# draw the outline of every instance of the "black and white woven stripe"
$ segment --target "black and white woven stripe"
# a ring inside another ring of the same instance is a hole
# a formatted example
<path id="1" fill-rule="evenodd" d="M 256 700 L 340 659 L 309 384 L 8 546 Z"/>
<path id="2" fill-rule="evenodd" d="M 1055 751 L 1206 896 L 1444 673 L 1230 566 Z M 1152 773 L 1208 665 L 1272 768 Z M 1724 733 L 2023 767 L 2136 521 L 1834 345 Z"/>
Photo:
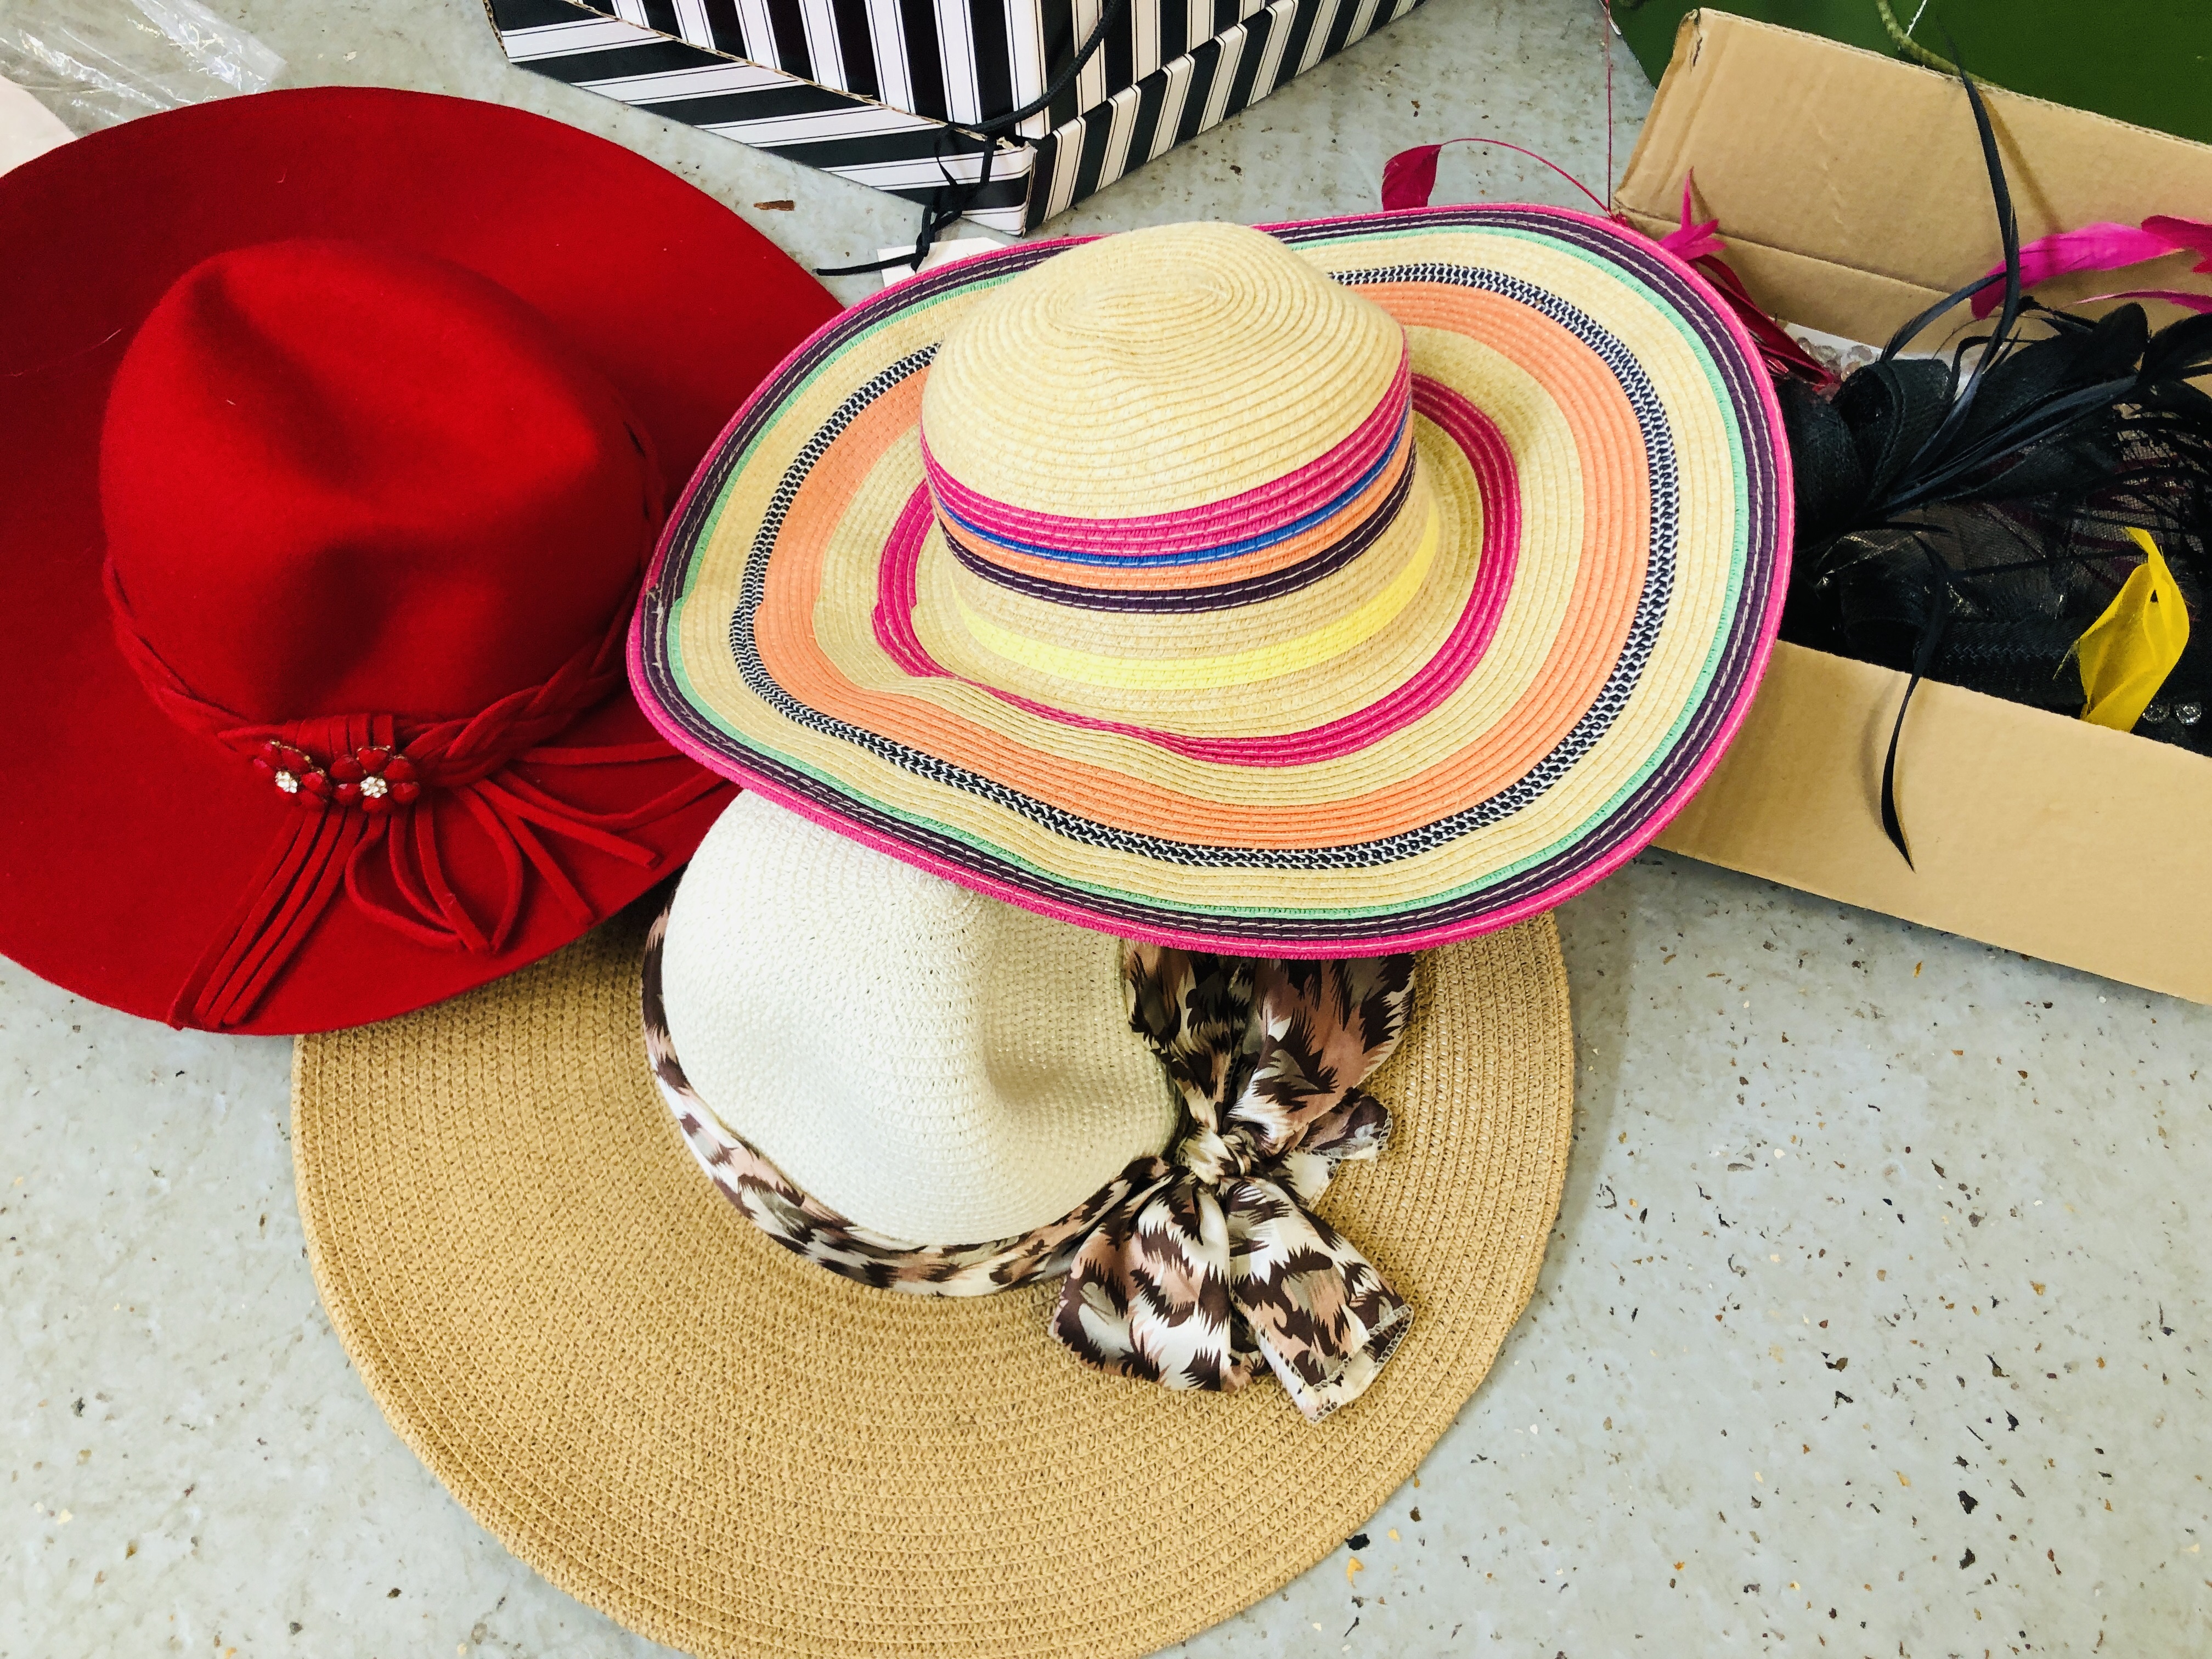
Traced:
<path id="1" fill-rule="evenodd" d="M 945 181 L 976 179 L 985 141 L 963 127 L 1036 99 L 1097 22 L 1103 0 L 486 0 L 509 59 L 524 67 L 915 201 L 927 201 Z M 986 228 L 1019 234 L 1162 152 L 1233 115 L 1291 77 L 1420 3 L 1407 0 L 1132 0 L 1097 52 L 1051 106 L 1021 125 L 1030 144 L 1001 147 L 988 188 L 966 215 Z"/>

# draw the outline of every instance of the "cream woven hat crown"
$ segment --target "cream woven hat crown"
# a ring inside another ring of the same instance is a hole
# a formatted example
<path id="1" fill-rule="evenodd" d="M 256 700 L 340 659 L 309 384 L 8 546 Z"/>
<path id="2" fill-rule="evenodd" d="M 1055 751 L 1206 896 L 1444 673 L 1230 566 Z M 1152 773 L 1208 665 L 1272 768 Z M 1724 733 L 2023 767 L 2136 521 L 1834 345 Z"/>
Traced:
<path id="1" fill-rule="evenodd" d="M 919 1244 L 956 1244 L 1024 1232 L 1067 1213 L 1135 1158 L 1163 1150 L 1177 1114 L 1159 1063 L 1129 1030 L 1120 989 L 1116 941 L 970 893 L 753 796 L 739 795 L 705 837 L 671 905 L 663 957 L 663 1008 L 692 1086 L 724 1128 L 757 1147 L 808 1193 L 868 1231 Z"/>
<path id="2" fill-rule="evenodd" d="M 1692 793 L 1742 717 L 1778 623 L 1790 548 L 1788 459 L 1769 376 L 1726 304 L 1674 257 L 1625 227 L 1553 209 L 1458 209 L 1279 227 L 1170 225 L 1081 243 L 1023 244 L 910 279 L 842 315 L 793 354 L 738 415 L 671 520 L 632 632 L 632 685 L 663 734 L 710 767 L 946 877 L 1026 907 L 1142 942 L 1287 958 L 1370 956 L 1437 945 L 1535 915 L 1633 855 Z"/>

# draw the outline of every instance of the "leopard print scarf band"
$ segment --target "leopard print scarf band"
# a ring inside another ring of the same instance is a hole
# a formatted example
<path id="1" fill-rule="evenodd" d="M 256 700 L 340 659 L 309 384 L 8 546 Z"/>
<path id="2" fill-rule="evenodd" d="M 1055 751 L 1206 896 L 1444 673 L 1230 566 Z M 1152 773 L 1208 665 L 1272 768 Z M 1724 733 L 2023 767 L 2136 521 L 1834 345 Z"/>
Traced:
<path id="1" fill-rule="evenodd" d="M 795 1187 L 757 1149 L 726 1130 L 692 1088 L 674 1051 L 661 1002 L 661 957 L 668 917 L 665 909 L 647 937 L 642 1008 L 647 1048 L 656 1079 L 696 1158 L 725 1194 L 775 1241 L 814 1263 L 871 1286 L 923 1294 L 977 1296 L 1065 1273 L 1052 1333 L 1087 1365 L 1176 1389 L 1238 1389 L 1266 1363 L 1309 1420 L 1317 1421 L 1363 1392 L 1407 1332 L 1412 1311 L 1363 1255 L 1312 1211 L 1339 1163 L 1376 1158 L 1388 1144 L 1389 1112 L 1358 1086 L 1397 1045 L 1410 1012 L 1413 957 L 1303 963 L 1214 956 L 1131 943 L 1123 948 L 1124 990 L 1132 1027 L 1156 1051 L 1184 1103 L 1187 1119 L 1168 1155 L 1137 1158 L 1069 1215 L 1019 1237 L 958 1247 L 916 1246 L 858 1227 Z"/>

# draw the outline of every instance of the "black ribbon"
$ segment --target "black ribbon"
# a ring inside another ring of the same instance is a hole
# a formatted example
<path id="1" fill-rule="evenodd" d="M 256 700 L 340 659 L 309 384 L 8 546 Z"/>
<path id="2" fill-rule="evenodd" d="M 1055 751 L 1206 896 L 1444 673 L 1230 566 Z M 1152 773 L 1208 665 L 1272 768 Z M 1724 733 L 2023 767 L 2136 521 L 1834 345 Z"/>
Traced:
<path id="1" fill-rule="evenodd" d="M 1048 107 L 1069 86 L 1126 12 L 1129 0 L 1109 0 L 1096 25 L 1064 69 L 1038 97 L 1015 109 L 966 130 L 984 140 L 977 179 L 965 185 L 953 179 L 941 152 L 937 161 L 945 181 L 925 206 L 923 222 L 911 252 L 872 262 L 833 268 L 816 268 L 815 275 L 826 276 L 871 274 L 902 265 L 917 270 L 939 235 L 961 218 L 990 185 L 1000 139 L 1012 134 L 1023 122 Z"/>
<path id="2" fill-rule="evenodd" d="M 1937 552 L 1923 540 L 1923 546 L 1934 569 L 1929 614 L 1915 649 L 1910 678 L 1899 702 L 1884 761 L 1880 794 L 1881 817 L 1886 836 L 1911 869 L 1915 867 L 1896 805 L 1894 788 L 1895 769 L 1903 727 L 1915 691 L 1933 666 L 1940 652 L 1950 617 L 1952 579 L 1950 569 Z"/>

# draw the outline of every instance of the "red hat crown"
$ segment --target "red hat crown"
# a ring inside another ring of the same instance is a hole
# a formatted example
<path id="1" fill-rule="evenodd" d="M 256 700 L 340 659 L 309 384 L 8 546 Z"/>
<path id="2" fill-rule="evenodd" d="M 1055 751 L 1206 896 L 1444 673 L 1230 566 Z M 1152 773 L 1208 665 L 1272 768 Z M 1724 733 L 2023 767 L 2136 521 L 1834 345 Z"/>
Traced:
<path id="1" fill-rule="evenodd" d="M 370 244 L 306 240 L 247 247 L 208 258 L 178 281 L 144 322 L 118 370 L 101 436 L 101 507 L 112 569 L 143 640 L 197 696 L 255 723 L 280 724 L 368 709 L 427 720 L 465 716 L 551 676 L 626 610 L 663 511 L 659 469 L 614 389 L 532 308 L 490 280 L 452 264 Z"/>

